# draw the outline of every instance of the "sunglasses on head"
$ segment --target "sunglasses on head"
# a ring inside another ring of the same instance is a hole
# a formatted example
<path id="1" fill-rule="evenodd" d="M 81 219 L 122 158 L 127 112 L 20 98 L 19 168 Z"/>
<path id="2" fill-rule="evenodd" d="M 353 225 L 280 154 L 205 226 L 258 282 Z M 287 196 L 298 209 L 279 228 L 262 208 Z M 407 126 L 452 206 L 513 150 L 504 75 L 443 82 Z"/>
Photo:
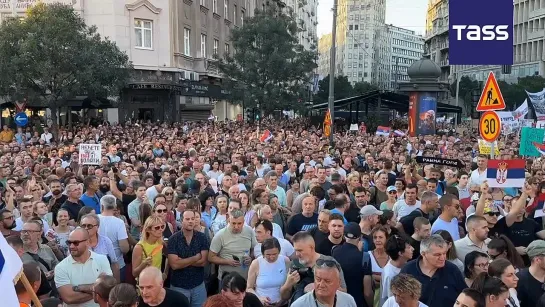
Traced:
<path id="1" fill-rule="evenodd" d="M 339 269 L 339 265 L 336 261 L 332 260 L 318 259 L 316 262 L 316 266 L 321 267 L 327 267 L 331 268 L 335 267 L 338 269 Z"/>
<path id="2" fill-rule="evenodd" d="M 155 212 L 158 213 L 167 213 L 168 209 L 156 209 Z"/>
<path id="3" fill-rule="evenodd" d="M 85 240 L 67 240 L 65 241 L 67 246 L 69 246 L 73 244 L 73 245 L 77 247 L 81 243 L 87 241 Z"/>

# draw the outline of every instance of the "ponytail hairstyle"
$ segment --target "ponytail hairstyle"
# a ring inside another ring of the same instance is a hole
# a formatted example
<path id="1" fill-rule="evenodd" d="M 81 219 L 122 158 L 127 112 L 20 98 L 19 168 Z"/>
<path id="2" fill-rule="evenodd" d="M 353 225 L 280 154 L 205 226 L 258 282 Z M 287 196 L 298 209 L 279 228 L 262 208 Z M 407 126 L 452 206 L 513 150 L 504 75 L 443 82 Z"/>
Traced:
<path id="1" fill-rule="evenodd" d="M 499 299 L 500 295 L 509 291 L 509 289 L 499 278 L 490 276 L 486 273 L 480 273 L 476 278 L 470 288 L 480 291 L 487 301 L 491 299 L 491 295 L 495 297 L 495 299 Z"/>
<path id="2" fill-rule="evenodd" d="M 138 298 L 138 294 L 135 288 L 131 285 L 126 283 L 121 284 L 117 285 L 110 291 L 108 303 L 108 307 L 132 307 L 136 305 Z"/>
<path id="3" fill-rule="evenodd" d="M 488 245 L 488 249 L 492 249 L 496 250 L 499 254 L 506 253 L 506 259 L 517 269 L 522 269 L 525 267 L 524 262 L 520 254 L 516 250 L 515 246 L 508 237 L 502 234 L 502 235 L 492 238 Z"/>

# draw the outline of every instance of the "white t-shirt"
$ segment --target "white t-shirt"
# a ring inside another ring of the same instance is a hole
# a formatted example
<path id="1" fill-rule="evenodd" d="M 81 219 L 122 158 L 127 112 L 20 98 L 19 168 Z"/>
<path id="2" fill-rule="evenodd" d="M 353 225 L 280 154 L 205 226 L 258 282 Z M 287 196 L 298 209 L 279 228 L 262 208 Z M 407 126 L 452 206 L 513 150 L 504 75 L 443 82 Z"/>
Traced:
<path id="1" fill-rule="evenodd" d="M 400 200 L 398 200 L 394 205 L 393 210 L 395 214 L 397 217 L 398 221 L 403 217 L 408 215 L 413 211 L 421 207 L 421 203 L 418 199 L 415 204 L 416 205 L 408 205 L 404 199 Z"/>
<path id="2" fill-rule="evenodd" d="M 401 269 L 402 268 L 398 268 L 391 264 L 391 261 L 387 261 L 389 262 L 384 266 L 383 271 L 381 275 L 381 281 L 380 285 L 381 289 L 381 295 L 380 302 L 381 304 L 385 303 L 387 299 L 393 295 L 390 288 L 391 281 L 394 277 L 400 273 Z"/>
<path id="3" fill-rule="evenodd" d="M 386 301 L 382 306 L 383 307 L 399 307 L 399 303 L 398 305 L 396 301 L 395 302 L 395 297 L 391 296 L 393 297 L 389 297 Z M 420 302 L 419 303 L 418 307 L 428 307 L 428 306 Z"/>
<path id="4" fill-rule="evenodd" d="M 432 234 L 439 230 L 445 230 L 449 232 L 453 239 L 453 241 L 456 241 L 460 239 L 458 224 L 458 222 L 457 218 L 454 218 L 449 222 L 442 220 L 439 216 L 436 221 L 433 224 L 431 228 L 431 232 Z"/>
<path id="5" fill-rule="evenodd" d="M 119 241 L 122 240 L 128 239 L 125 223 L 120 219 L 114 216 L 108 216 L 98 215 L 100 220 L 99 233 L 101 235 L 109 238 L 113 245 L 114 251 L 116 255 L 118 263 L 121 269 L 125 266 L 123 255 L 120 248 Z"/>
<path id="6" fill-rule="evenodd" d="M 21 231 L 23 227 L 24 223 L 21 217 L 17 217 L 15 221 L 16 224 L 15 231 Z M 42 217 L 43 227 L 43 232 L 45 235 L 49 231 L 50 227 L 47 221 L 43 218 Z"/>
<path id="7" fill-rule="evenodd" d="M 292 256 L 295 252 L 294 248 L 290 242 L 285 239 L 277 238 L 280 244 L 281 249 L 280 254 L 285 256 L 288 257 L 288 258 Z M 258 243 L 254 248 L 254 257 L 257 258 L 257 257 L 262 256 L 261 249 L 261 243 Z"/>
<path id="8" fill-rule="evenodd" d="M 476 169 L 471 172 L 471 173 L 468 186 L 469 185 L 470 187 L 472 184 L 481 185 L 487 178 L 487 171 L 485 168 L 485 171 L 481 173 L 480 174 L 478 169 Z"/>

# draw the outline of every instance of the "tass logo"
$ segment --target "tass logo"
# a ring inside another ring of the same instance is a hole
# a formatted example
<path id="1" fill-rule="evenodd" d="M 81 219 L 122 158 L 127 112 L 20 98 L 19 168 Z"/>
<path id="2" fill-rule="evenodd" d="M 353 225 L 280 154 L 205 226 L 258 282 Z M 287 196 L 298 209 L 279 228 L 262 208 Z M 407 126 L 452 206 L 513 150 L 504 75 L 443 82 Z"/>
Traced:
<path id="1" fill-rule="evenodd" d="M 453 25 L 452 29 L 456 31 L 456 40 L 460 41 L 464 40 L 463 36 L 470 41 L 505 41 L 509 39 L 508 25 L 486 25 L 482 26 L 474 25 Z"/>

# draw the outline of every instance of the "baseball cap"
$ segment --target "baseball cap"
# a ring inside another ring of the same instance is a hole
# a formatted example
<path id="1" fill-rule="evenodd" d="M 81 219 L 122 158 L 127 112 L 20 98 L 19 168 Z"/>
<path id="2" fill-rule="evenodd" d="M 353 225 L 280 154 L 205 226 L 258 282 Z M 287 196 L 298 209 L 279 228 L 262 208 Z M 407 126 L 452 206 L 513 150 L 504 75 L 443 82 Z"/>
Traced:
<path id="1" fill-rule="evenodd" d="M 366 205 L 360 209 L 360 216 L 365 217 L 366 217 L 374 215 L 382 215 L 383 213 L 382 211 L 378 210 L 372 205 Z"/>
<path id="2" fill-rule="evenodd" d="M 529 244 L 526 248 L 526 251 L 527 255 L 531 258 L 542 255 L 545 255 L 545 241 L 541 240 L 535 240 Z"/>
<path id="3" fill-rule="evenodd" d="M 344 236 L 349 239 L 357 239 L 361 237 L 361 230 L 360 226 L 356 223 L 355 222 L 351 222 L 347 224 L 344 229 Z"/>
<path id="4" fill-rule="evenodd" d="M 387 189 L 387 193 L 388 193 L 392 191 L 396 191 L 396 190 L 395 186 L 389 186 Z"/>

